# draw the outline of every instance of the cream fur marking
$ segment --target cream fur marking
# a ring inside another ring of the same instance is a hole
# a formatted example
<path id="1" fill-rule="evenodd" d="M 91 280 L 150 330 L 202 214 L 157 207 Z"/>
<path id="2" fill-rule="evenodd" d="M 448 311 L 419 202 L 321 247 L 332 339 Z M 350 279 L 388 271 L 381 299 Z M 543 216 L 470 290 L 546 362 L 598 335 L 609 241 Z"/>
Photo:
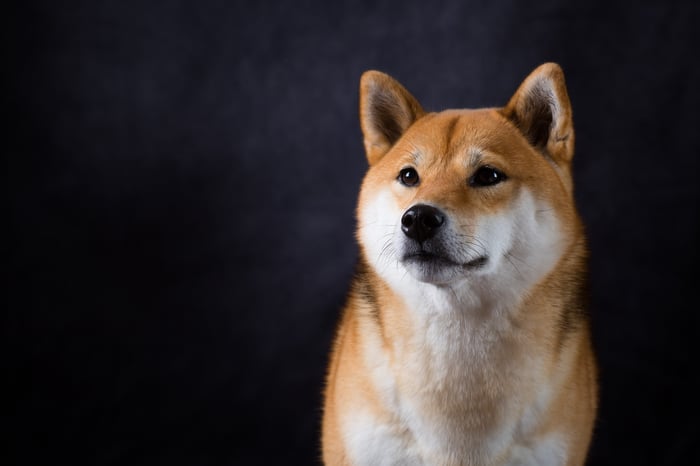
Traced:
<path id="1" fill-rule="evenodd" d="M 361 212 L 361 238 L 372 264 L 383 278 L 404 296 L 418 328 L 426 329 L 413 343 L 422 350 L 417 354 L 407 354 L 405 364 L 418 363 L 415 372 L 420 374 L 423 366 L 432 368 L 415 386 L 424 391 L 439 391 L 448 386 L 459 397 L 461 388 L 480 384 L 484 379 L 498 380 L 499 374 L 489 373 L 487 367 L 497 362 L 500 340 L 496 329 L 509 330 L 506 313 L 515 305 L 521 293 L 538 281 L 551 270 L 561 254 L 561 233 L 548 205 L 536 202 L 530 193 L 524 190 L 510 211 L 475 224 L 471 235 L 482 250 L 494 259 L 486 270 L 471 271 L 440 288 L 415 280 L 401 264 L 395 245 L 402 241 L 404 236 L 399 226 L 401 210 L 391 202 L 391 196 L 383 192 Z M 468 432 L 458 426 L 449 424 L 449 414 L 432 421 L 421 411 L 425 408 L 405 403 L 397 406 L 406 428 L 412 432 L 425 457 L 434 458 L 436 462 L 427 464 L 457 464 L 458 458 L 473 457 L 475 464 L 489 464 L 501 456 L 517 458 L 525 455 L 534 459 L 529 462 L 511 464 L 542 464 L 547 453 L 560 456 L 561 444 L 546 438 L 533 448 L 517 447 L 510 453 L 507 446 L 520 436 L 526 435 L 536 422 L 537 412 L 546 408 L 548 387 L 540 387 L 541 391 L 536 404 L 520 418 L 494 429 L 487 444 L 480 440 L 474 444 L 459 440 Z M 376 427 L 369 428 L 357 422 L 353 424 L 355 430 L 372 432 L 373 442 L 358 442 L 357 456 L 375 454 L 380 456 L 402 442 Z M 391 399 L 395 384 L 387 366 L 373 371 L 373 380 L 377 387 L 384 387 L 383 399 Z M 461 262 L 468 262 L 473 249 L 472 244 L 453 244 L 455 251 L 465 251 Z M 365 357 L 368 362 L 380 360 L 381 349 L 376 348 L 376 353 Z M 461 371 L 465 359 L 477 362 L 466 371 Z M 525 365 L 528 373 L 537 367 L 537 362 L 533 361 Z M 511 364 L 508 369 L 517 372 L 519 364 Z M 500 294 L 499 302 L 493 303 L 493 294 Z M 450 457 L 441 456 L 451 450 L 456 450 Z M 393 225 L 385 221 L 391 218 L 398 219 Z M 488 322 L 481 321 L 484 315 L 490 316 Z M 427 354 L 432 356 L 430 361 L 423 361 Z M 463 443 L 462 447 L 455 449 L 454 444 Z M 455 243 L 461 237 L 455 232 Z M 370 461 L 357 464 L 376 464 Z M 473 370 L 481 365 L 481 372 Z M 544 249 L 546 254 L 536 254 Z"/>

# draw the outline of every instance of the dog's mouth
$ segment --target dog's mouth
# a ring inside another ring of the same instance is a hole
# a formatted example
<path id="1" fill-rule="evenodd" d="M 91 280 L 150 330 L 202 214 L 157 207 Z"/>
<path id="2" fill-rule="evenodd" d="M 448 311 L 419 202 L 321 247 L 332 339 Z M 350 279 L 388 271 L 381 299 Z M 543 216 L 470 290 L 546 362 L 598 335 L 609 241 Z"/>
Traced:
<path id="1" fill-rule="evenodd" d="M 488 256 L 481 256 L 464 263 L 457 262 L 447 256 L 430 252 L 428 251 L 422 250 L 415 252 L 407 253 L 403 258 L 403 262 L 410 264 L 423 265 L 431 267 L 459 267 L 467 269 L 472 269 L 481 267 L 488 262 Z"/>
<path id="2" fill-rule="evenodd" d="M 470 273 L 483 267 L 488 261 L 488 256 L 480 256 L 465 262 L 459 262 L 449 256 L 421 249 L 421 250 L 408 252 L 403 256 L 402 261 L 410 275 L 420 281 L 437 285 L 449 283 L 453 281 L 464 277 Z"/>

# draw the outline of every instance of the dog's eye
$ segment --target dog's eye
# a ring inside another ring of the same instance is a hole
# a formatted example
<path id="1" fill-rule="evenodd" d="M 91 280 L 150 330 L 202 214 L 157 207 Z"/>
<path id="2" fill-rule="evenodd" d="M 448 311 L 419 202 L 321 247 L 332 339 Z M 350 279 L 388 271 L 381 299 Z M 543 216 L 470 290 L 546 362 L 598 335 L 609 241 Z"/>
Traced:
<path id="1" fill-rule="evenodd" d="M 398 179 L 403 185 L 411 187 L 417 185 L 419 181 L 419 177 L 417 171 L 412 168 L 408 167 L 401 170 L 399 174 Z"/>
<path id="2" fill-rule="evenodd" d="M 495 168 L 488 166 L 481 166 L 469 180 L 470 186 L 478 187 L 487 186 L 492 186 L 505 180 L 506 178 L 505 174 Z"/>

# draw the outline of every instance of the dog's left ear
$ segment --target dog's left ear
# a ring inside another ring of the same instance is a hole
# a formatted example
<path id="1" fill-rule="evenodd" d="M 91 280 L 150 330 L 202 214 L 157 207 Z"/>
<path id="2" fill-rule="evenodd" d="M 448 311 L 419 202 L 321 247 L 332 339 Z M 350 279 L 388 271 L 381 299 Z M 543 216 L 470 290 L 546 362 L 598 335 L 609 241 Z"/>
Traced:
<path id="1" fill-rule="evenodd" d="M 502 110 L 502 114 L 514 123 L 526 137 L 533 146 L 549 157 L 562 168 L 567 167 L 573 158 L 574 148 L 574 133 L 571 107 L 565 84 L 564 75 L 560 66 L 554 63 L 545 63 L 533 71 L 522 83 L 507 105 Z"/>

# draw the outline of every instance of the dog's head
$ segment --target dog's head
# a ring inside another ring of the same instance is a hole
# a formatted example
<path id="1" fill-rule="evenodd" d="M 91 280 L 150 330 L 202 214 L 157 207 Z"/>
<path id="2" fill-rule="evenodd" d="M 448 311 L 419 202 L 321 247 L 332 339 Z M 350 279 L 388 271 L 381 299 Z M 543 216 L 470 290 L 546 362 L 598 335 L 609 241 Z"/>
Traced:
<path id="1" fill-rule="evenodd" d="M 410 287 L 424 283 L 445 287 L 468 281 L 480 281 L 490 287 L 496 276 L 502 281 L 532 285 L 552 269 L 581 228 L 573 203 L 571 168 L 574 138 L 570 105 L 561 69 L 555 64 L 545 64 L 536 69 L 522 84 L 505 107 L 497 109 L 460 110 L 426 113 L 414 97 L 394 79 L 378 71 L 368 71 L 362 76 L 360 90 L 361 125 L 370 168 L 363 182 L 358 209 L 358 238 L 365 258 L 383 278 L 396 287 Z"/>

